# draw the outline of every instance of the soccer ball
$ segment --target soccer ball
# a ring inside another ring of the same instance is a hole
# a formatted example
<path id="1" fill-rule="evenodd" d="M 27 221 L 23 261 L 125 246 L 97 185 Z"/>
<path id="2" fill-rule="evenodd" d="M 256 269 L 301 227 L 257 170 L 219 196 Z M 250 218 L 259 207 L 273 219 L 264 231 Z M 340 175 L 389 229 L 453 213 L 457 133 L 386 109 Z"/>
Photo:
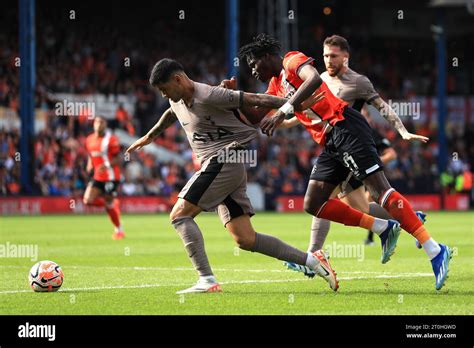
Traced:
<path id="1" fill-rule="evenodd" d="M 63 272 L 60 266 L 55 263 L 51 261 L 46 260 L 36 263 L 31 269 L 29 275 L 29 283 L 32 289 L 36 292 L 54 292 L 58 290 L 61 286 L 63 282 L 64 276 Z"/>

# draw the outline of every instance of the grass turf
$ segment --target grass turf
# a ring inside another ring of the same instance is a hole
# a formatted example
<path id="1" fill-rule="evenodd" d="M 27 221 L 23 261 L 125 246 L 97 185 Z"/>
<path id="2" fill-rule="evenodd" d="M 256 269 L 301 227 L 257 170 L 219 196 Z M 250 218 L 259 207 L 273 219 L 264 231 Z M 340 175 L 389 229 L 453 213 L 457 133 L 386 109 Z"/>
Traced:
<path id="1" fill-rule="evenodd" d="M 0 244 L 38 244 L 38 260 L 52 260 L 61 265 L 65 274 L 64 284 L 57 293 L 34 293 L 28 286 L 28 271 L 35 261 L 28 258 L 0 257 L 0 314 L 29 314 L 38 315 L 71 314 L 315 314 L 323 315 L 384 314 L 474 314 L 474 305 L 472 301 L 474 273 L 473 266 L 473 212 L 430 212 L 426 226 L 435 239 L 454 248 L 455 254 L 450 265 L 450 277 L 441 291 L 436 291 L 430 262 L 424 252 L 415 247 L 413 238 L 406 233 L 401 234 L 396 252 L 387 265 L 380 264 L 380 245 L 361 247 L 366 231 L 333 223 L 325 245 L 332 249 L 331 261 L 340 279 L 340 290 L 334 294 L 321 278 L 307 279 L 302 274 L 284 269 L 282 262 L 265 256 L 237 249 L 216 215 L 206 214 L 196 218 L 204 234 L 208 256 L 216 276 L 223 286 L 224 293 L 176 295 L 176 291 L 191 286 L 197 278 L 180 240 L 169 223 L 167 215 L 124 215 L 123 220 L 127 235 L 126 239 L 118 241 L 111 240 L 111 225 L 106 215 L 21 217 L 3 217 L 0 221 Z M 306 251 L 311 217 L 305 214 L 259 213 L 252 220 L 257 231 L 274 235 Z"/>

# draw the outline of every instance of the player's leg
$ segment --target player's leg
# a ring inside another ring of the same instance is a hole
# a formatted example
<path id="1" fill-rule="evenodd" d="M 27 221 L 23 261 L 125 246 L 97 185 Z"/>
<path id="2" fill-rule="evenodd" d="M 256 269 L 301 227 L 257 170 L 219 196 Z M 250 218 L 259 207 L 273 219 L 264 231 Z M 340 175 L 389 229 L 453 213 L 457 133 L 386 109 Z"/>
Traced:
<path id="1" fill-rule="evenodd" d="M 123 230 L 120 223 L 120 209 L 118 200 L 114 201 L 118 184 L 118 182 L 102 182 L 94 180 L 89 183 L 84 194 L 83 200 L 84 204 L 91 206 L 104 207 L 112 222 L 115 227 L 115 231 L 112 237 L 115 240 L 121 239 L 125 237 Z"/>
<path id="2" fill-rule="evenodd" d="M 314 253 L 304 252 L 285 243 L 276 237 L 261 233 L 255 231 L 250 221 L 250 217 L 254 215 L 254 211 L 246 192 L 247 188 L 246 175 L 245 167 L 242 174 L 244 180 L 241 181 L 239 186 L 222 201 L 217 210 L 223 224 L 241 249 L 260 253 L 281 260 L 299 265 L 306 270 L 306 273 L 310 278 L 317 274 L 324 278 L 329 283 L 331 288 L 336 291 L 338 287 L 337 277 L 325 255 L 321 252 Z M 238 173 L 240 168 L 235 168 L 233 172 Z"/>
<path id="3" fill-rule="evenodd" d="M 387 214 L 384 209 L 380 207 L 383 212 L 385 212 L 384 216 L 380 216 L 379 214 L 375 214 L 371 208 L 370 204 L 368 200 L 365 188 L 361 182 L 352 177 L 351 184 L 356 184 L 358 188 L 350 190 L 340 197 L 341 200 L 356 209 L 363 212 L 376 217 L 388 220 L 390 217 L 385 216 L 389 214 Z M 366 239 L 364 241 L 364 245 L 374 245 L 374 241 L 373 239 L 374 233 L 368 229 L 368 234 Z"/>
<path id="4" fill-rule="evenodd" d="M 196 223 L 194 219 L 202 210 L 196 205 L 179 197 L 170 214 L 170 219 L 171 223 L 180 237 L 191 261 L 199 276 L 198 283 L 191 288 L 176 292 L 179 293 L 202 292 L 212 292 L 221 291 L 220 285 L 217 282 L 212 271 L 205 249 L 204 241 L 202 233 L 199 227 Z"/>
<path id="5" fill-rule="evenodd" d="M 449 247 L 437 243 L 430 235 L 406 198 L 391 187 L 383 172 L 379 171 L 365 178 L 364 183 L 369 190 L 373 198 L 382 206 L 396 219 L 400 222 L 403 229 L 404 229 L 418 240 L 424 250 L 431 261 L 433 270 L 436 278 L 436 289 L 438 290 L 443 286 L 448 274 L 449 261 L 451 257 L 451 251 Z"/>
<path id="6" fill-rule="evenodd" d="M 417 239 L 423 247 L 431 261 L 436 280 L 436 289 L 440 289 L 443 285 L 448 273 L 449 262 L 451 255 L 451 251 L 447 246 L 441 245 L 432 239 L 407 199 L 393 189 L 386 178 L 372 138 L 367 135 L 371 133 L 369 126 L 361 114 L 349 108 L 344 113 L 346 119 L 341 122 L 340 132 L 343 137 L 338 152 L 345 164 L 350 167 L 356 178 L 364 182 L 374 200 L 387 210 L 394 218 L 398 220 L 403 228 Z M 388 239 L 382 238 L 382 242 L 394 246 L 394 239 L 389 237 Z"/>
<path id="7" fill-rule="evenodd" d="M 226 227 L 240 248 L 247 251 L 256 252 L 281 260 L 299 265 L 304 265 L 315 274 L 319 275 L 328 282 L 331 289 L 337 291 L 338 287 L 338 283 L 336 274 L 332 268 L 325 254 L 319 251 L 314 253 L 304 252 L 288 244 L 273 236 L 256 232 L 251 224 L 249 215 L 245 214 L 238 217 L 234 218 L 227 223 Z"/>
<path id="8" fill-rule="evenodd" d="M 101 207 L 105 206 L 105 201 L 103 197 L 102 198 L 103 192 L 100 182 L 94 180 L 90 182 L 89 182 L 84 193 L 83 200 L 83 202 L 85 205 Z"/>
<path id="9" fill-rule="evenodd" d="M 195 173 L 178 195 L 179 199 L 174 206 L 170 215 L 170 219 L 173 226 L 182 240 L 184 245 L 193 264 L 199 275 L 199 279 L 196 285 L 190 288 L 177 293 L 198 292 L 210 292 L 221 291 L 221 287 L 217 282 L 210 266 L 205 249 L 203 235 L 194 219 L 201 211 L 212 211 L 233 191 L 238 187 L 243 179 L 242 175 L 246 173 L 244 165 L 219 163 L 216 156 L 208 160 L 204 163 L 199 171 Z"/>
<path id="10" fill-rule="evenodd" d="M 308 248 L 308 252 L 314 252 L 318 250 L 322 249 L 330 229 L 330 221 L 326 219 L 322 219 L 315 216 L 313 216 L 312 221 L 311 227 L 310 240 Z M 341 185 L 338 185 L 333 191 L 330 198 L 336 198 L 340 192 Z M 290 264 L 289 268 L 292 269 Z"/>
<path id="11" fill-rule="evenodd" d="M 116 198 L 117 194 L 116 190 L 117 190 L 119 183 L 118 181 L 114 182 L 109 182 L 105 183 L 104 188 L 105 193 L 104 193 L 103 197 L 105 201 L 105 205 L 106 211 L 111 221 L 115 228 L 114 235 L 111 237 L 115 240 L 119 240 L 125 238 L 125 233 L 123 227 L 121 223 L 121 218 L 120 203 L 118 198 Z"/>
<path id="12" fill-rule="evenodd" d="M 350 172 L 349 167 L 344 161 L 338 159 L 339 151 L 333 143 L 341 144 L 345 142 L 352 133 L 335 127 L 332 131 L 325 148 L 323 152 L 319 157 L 311 175 L 305 198 L 305 211 L 319 218 L 341 223 L 350 226 L 358 226 L 371 230 L 380 236 L 382 240 L 382 263 L 386 263 L 390 259 L 390 255 L 393 253 L 400 230 L 399 224 L 395 221 L 376 218 L 352 208 L 345 203 L 337 199 L 330 198 L 331 193 L 335 187 L 345 180 Z M 349 148 L 352 149 L 353 141 L 349 141 Z M 349 157 L 353 160 L 346 150 L 344 156 Z M 375 159 L 380 162 L 377 154 Z"/>

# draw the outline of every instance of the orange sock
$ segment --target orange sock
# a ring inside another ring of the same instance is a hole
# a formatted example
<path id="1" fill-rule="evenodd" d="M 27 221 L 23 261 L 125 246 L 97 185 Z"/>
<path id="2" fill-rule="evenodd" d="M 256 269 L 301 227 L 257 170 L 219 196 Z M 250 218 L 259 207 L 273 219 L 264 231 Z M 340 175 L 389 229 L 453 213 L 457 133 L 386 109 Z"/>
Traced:
<path id="1" fill-rule="evenodd" d="M 115 199 L 113 203 L 112 207 L 106 207 L 106 210 L 110 218 L 110 219 L 116 228 L 119 228 L 120 226 L 120 211 L 118 199 Z"/>
<path id="2" fill-rule="evenodd" d="M 401 227 L 416 238 L 421 244 L 425 243 L 431 237 L 424 227 L 422 223 L 418 218 L 408 200 L 392 188 L 391 187 L 381 198 L 380 205 L 386 209 L 396 220 L 400 222 Z"/>
<path id="3" fill-rule="evenodd" d="M 349 226 L 359 226 L 370 230 L 374 224 L 375 218 L 369 215 L 363 213 L 336 199 L 329 199 L 318 212 L 317 217 L 340 223 Z"/>

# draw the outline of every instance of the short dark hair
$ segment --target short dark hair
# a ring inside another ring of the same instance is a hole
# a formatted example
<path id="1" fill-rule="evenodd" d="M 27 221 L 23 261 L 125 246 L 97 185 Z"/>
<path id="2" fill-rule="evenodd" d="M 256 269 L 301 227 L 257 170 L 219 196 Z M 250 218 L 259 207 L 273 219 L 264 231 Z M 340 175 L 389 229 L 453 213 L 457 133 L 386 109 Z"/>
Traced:
<path id="1" fill-rule="evenodd" d="M 238 53 L 239 60 L 250 57 L 260 58 L 266 54 L 274 55 L 278 55 L 280 52 L 281 46 L 280 42 L 271 36 L 265 33 L 261 33 L 254 37 L 252 42 L 241 47 Z"/>
<path id="2" fill-rule="evenodd" d="M 168 58 L 163 58 L 155 64 L 150 75 L 149 81 L 150 85 L 155 86 L 158 84 L 167 82 L 173 73 L 180 71 L 184 71 L 183 67 L 178 61 Z"/>
<path id="3" fill-rule="evenodd" d="M 344 37 L 337 35 L 333 35 L 328 37 L 324 40 L 324 45 L 332 46 L 336 46 L 340 48 L 340 49 L 344 51 L 349 52 L 350 48 L 348 42 Z"/>

